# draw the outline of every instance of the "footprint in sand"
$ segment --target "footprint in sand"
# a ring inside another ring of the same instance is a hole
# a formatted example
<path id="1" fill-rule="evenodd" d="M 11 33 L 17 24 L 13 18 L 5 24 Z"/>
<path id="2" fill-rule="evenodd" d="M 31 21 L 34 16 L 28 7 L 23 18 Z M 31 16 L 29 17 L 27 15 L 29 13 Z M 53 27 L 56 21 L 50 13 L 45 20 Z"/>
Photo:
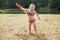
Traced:
<path id="1" fill-rule="evenodd" d="M 48 21 L 46 18 L 44 21 Z"/>
<path id="2" fill-rule="evenodd" d="M 38 34 L 36 39 L 39 40 L 47 40 L 46 35 L 44 34 Z"/>

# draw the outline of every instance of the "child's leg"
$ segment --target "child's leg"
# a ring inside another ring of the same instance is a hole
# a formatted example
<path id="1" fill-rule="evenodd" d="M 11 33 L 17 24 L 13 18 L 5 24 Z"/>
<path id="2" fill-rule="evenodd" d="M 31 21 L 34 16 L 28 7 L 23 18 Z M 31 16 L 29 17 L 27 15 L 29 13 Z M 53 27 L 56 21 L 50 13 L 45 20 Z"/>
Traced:
<path id="1" fill-rule="evenodd" d="M 29 34 L 31 34 L 31 27 L 32 23 L 29 23 Z"/>
<path id="2" fill-rule="evenodd" d="M 37 36 L 37 31 L 35 21 L 33 24 L 34 29 L 36 33 Z"/>

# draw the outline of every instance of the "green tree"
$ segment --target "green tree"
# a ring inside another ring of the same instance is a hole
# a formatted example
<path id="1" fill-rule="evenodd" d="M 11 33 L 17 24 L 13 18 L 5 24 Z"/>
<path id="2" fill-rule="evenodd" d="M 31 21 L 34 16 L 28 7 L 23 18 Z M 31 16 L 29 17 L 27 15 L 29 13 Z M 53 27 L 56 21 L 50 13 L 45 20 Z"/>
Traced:
<path id="1" fill-rule="evenodd" d="M 53 0 L 51 4 L 51 9 L 56 10 L 58 12 L 60 12 L 60 0 Z M 55 12 L 55 11 L 54 10 L 54 12 Z"/>

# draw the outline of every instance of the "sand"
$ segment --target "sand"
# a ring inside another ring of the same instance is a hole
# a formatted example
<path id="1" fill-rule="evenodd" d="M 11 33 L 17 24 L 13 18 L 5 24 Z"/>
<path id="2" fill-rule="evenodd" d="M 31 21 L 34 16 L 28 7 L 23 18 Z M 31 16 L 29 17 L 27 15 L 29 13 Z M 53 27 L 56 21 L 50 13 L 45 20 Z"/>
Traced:
<path id="1" fill-rule="evenodd" d="M 60 14 L 54 14 L 56 15 L 52 14 L 39 14 L 39 15 L 41 19 L 42 20 L 38 20 L 37 16 L 35 15 L 36 20 L 36 24 L 37 28 L 38 36 L 35 35 L 35 32 L 32 26 L 32 33 L 34 34 L 30 35 L 29 36 L 28 29 L 28 18 L 26 14 L 0 14 L 0 40 L 60 40 Z"/>

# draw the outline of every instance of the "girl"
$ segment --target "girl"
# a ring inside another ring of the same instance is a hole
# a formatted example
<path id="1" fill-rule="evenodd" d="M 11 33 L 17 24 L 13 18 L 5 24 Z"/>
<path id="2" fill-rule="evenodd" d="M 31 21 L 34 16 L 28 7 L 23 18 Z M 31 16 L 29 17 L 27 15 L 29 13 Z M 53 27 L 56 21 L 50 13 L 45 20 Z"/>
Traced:
<path id="1" fill-rule="evenodd" d="M 32 24 L 36 33 L 37 36 L 37 34 L 36 25 L 34 15 L 36 14 L 39 20 L 40 20 L 40 19 L 36 11 L 35 10 L 35 5 L 34 4 L 30 4 L 29 9 L 26 9 L 21 6 L 18 2 L 16 2 L 16 6 L 27 14 L 28 18 L 29 26 L 29 34 L 31 34 L 31 26 Z"/>

